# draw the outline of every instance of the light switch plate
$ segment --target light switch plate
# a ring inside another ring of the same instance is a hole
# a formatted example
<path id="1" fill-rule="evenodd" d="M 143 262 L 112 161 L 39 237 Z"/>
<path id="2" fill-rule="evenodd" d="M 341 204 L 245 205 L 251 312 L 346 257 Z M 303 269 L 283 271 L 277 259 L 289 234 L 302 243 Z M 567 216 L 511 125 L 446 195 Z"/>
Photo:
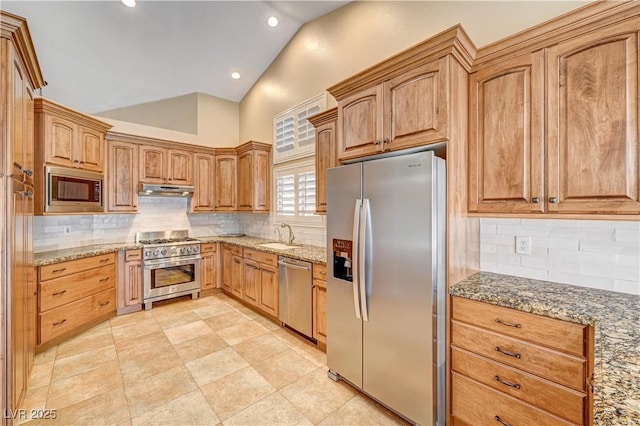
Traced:
<path id="1" fill-rule="evenodd" d="M 531 237 L 520 236 L 516 236 L 515 239 L 515 250 L 517 254 L 528 255 L 532 254 L 531 253 Z"/>

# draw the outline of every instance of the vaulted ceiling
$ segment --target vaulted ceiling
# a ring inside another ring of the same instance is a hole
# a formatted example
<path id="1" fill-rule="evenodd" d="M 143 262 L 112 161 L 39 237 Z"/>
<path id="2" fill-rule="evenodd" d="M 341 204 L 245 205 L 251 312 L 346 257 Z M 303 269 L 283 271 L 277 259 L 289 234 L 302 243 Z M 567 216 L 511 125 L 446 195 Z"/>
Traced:
<path id="1" fill-rule="evenodd" d="M 242 98 L 291 38 L 303 24 L 343 6 L 347 1 L 140 1 L 132 8 L 124 6 L 119 0 L 99 1 L 3 1 L 1 9 L 27 18 L 42 70 L 48 85 L 42 89 L 42 95 L 83 112 L 93 114 L 122 107 L 198 92 L 238 102 Z M 279 25 L 273 28 L 266 24 L 269 16 L 278 17 Z M 230 77 L 235 70 L 242 76 L 237 81 Z"/>

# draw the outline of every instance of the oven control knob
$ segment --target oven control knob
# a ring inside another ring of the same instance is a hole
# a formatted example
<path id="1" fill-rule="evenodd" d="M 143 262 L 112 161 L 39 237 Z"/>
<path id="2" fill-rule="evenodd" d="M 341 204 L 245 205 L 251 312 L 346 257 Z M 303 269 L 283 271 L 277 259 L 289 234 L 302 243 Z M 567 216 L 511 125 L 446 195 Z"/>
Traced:
<path id="1" fill-rule="evenodd" d="M 147 257 L 151 256 L 151 252 L 150 250 L 146 250 L 144 253 L 144 256 Z"/>
<path id="2" fill-rule="evenodd" d="M 159 249 L 155 249 L 153 253 L 153 255 L 158 256 L 160 254 L 160 250 Z"/>
<path id="3" fill-rule="evenodd" d="M 199 251 L 199 247 L 197 246 L 193 246 L 192 249 L 193 253 L 198 253 Z"/>
<path id="4" fill-rule="evenodd" d="M 161 253 L 164 257 L 167 253 L 167 252 L 166 248 L 163 248 L 161 251 Z"/>
<path id="5" fill-rule="evenodd" d="M 191 251 L 191 247 L 186 247 L 185 250 L 186 253 L 191 253 L 192 249 Z"/>
<path id="6" fill-rule="evenodd" d="M 170 251 L 171 254 L 175 254 L 177 251 L 178 250 L 177 247 L 172 247 Z"/>

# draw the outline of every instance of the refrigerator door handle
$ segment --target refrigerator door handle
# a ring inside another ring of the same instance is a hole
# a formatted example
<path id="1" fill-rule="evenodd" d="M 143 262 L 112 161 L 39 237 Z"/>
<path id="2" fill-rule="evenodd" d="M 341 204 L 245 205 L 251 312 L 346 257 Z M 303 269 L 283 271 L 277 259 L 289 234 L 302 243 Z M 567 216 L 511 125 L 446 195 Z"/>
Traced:
<path id="1" fill-rule="evenodd" d="M 367 285 L 366 266 L 366 261 L 365 263 L 367 249 L 371 243 L 370 239 L 368 238 L 367 229 L 369 227 L 370 215 L 370 208 L 369 199 L 364 198 L 362 202 L 361 217 L 359 225 L 360 227 L 360 235 L 361 239 L 359 243 L 358 252 L 358 260 L 360 296 L 361 303 L 362 317 L 364 321 L 369 321 L 367 296 L 366 289 Z"/>
<path id="2" fill-rule="evenodd" d="M 360 261 L 359 256 L 359 234 L 362 199 L 356 199 L 354 211 L 354 217 L 352 235 L 353 246 L 352 255 L 353 294 L 355 315 L 357 319 L 361 318 L 359 294 L 358 290 L 360 286 L 359 279 L 360 279 L 359 268 Z"/>

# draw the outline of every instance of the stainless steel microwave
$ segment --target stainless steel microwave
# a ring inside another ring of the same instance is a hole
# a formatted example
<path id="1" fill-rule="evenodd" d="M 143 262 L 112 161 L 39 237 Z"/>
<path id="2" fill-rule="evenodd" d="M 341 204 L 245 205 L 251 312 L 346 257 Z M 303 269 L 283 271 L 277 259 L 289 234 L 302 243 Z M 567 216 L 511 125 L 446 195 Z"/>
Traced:
<path id="1" fill-rule="evenodd" d="M 99 173 L 76 169 L 51 166 L 45 167 L 46 179 L 45 213 L 69 213 L 104 212 L 103 199 L 103 186 L 104 176 Z"/>

